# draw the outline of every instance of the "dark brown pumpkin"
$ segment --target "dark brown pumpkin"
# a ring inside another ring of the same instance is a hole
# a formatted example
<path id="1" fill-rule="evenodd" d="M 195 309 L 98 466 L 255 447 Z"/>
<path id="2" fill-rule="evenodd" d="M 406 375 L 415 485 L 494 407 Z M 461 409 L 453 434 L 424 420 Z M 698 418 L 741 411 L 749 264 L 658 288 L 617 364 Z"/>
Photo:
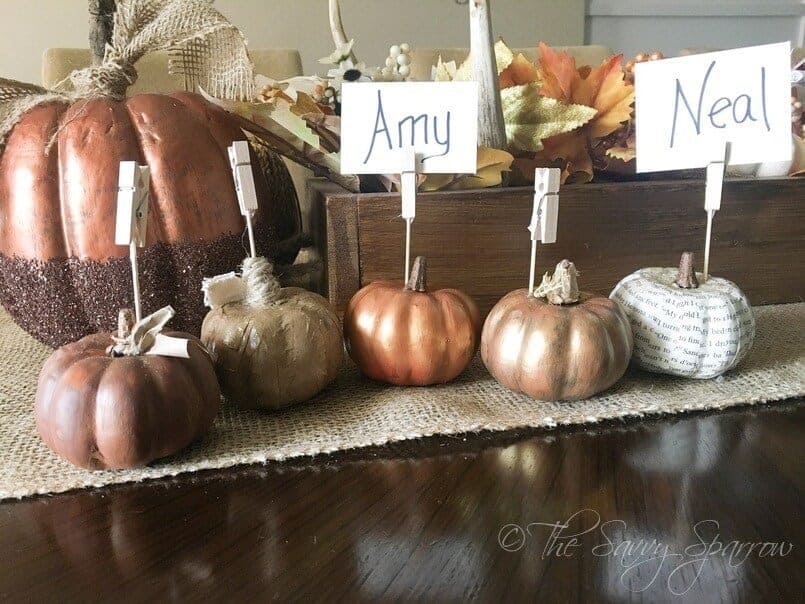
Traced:
<path id="1" fill-rule="evenodd" d="M 146 248 L 139 254 L 143 274 L 151 276 L 142 283 L 144 313 L 171 304 L 176 310 L 175 327 L 198 334 L 205 312 L 199 287 L 202 277 L 229 271 L 244 257 L 241 237 L 244 229 L 226 151 L 228 144 L 246 138 L 231 116 L 192 92 L 167 95 L 142 94 L 120 101 L 109 98 L 82 99 L 72 104 L 56 102 L 38 106 L 24 115 L 11 132 L 0 162 L 0 302 L 23 328 L 50 345 L 61 345 L 93 332 L 113 330 L 118 307 L 132 306 L 127 248 L 113 244 L 119 161 L 134 160 L 151 168 L 151 195 Z M 255 220 L 258 253 L 282 263 L 292 262 L 300 246 L 301 219 L 294 186 L 282 161 L 274 155 L 265 171 L 254 169 L 259 205 Z M 253 166 L 261 166 L 253 153 Z"/>
<path id="2" fill-rule="evenodd" d="M 211 359 L 199 341 L 188 334 L 173 332 L 165 335 L 188 338 L 189 359 L 147 355 L 115 357 L 106 351 L 113 342 L 110 333 L 94 334 L 56 350 L 45 363 L 39 377 L 35 408 L 37 431 L 47 446 L 75 465 L 89 469 L 126 468 L 140 466 L 181 450 L 209 430 L 220 407 L 220 392 Z"/>

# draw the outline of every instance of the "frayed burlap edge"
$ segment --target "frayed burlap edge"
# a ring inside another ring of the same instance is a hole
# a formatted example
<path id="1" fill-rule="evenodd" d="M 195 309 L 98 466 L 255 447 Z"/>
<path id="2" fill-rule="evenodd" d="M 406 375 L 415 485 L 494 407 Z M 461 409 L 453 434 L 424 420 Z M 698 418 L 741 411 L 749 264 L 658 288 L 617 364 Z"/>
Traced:
<path id="1" fill-rule="evenodd" d="M 486 372 L 478 358 L 462 376 L 450 384 L 428 388 L 395 388 L 364 380 L 352 365 L 345 368 L 336 383 L 310 403 L 277 414 L 241 411 L 226 404 L 209 435 L 182 453 L 137 470 L 90 472 L 75 468 L 49 451 L 36 435 L 32 410 L 38 371 L 50 351 L 14 325 L 5 313 L 0 315 L 0 353 L 4 362 L 0 372 L 0 413 L 3 417 L 0 435 L 0 498 L 12 498 L 175 476 L 182 473 L 311 456 L 429 436 L 594 423 L 605 420 L 627 419 L 764 403 L 805 395 L 805 303 L 757 308 L 757 336 L 753 349 L 739 368 L 714 380 L 689 380 L 631 370 L 613 389 L 585 401 L 552 403 L 539 402 L 501 388 Z"/>

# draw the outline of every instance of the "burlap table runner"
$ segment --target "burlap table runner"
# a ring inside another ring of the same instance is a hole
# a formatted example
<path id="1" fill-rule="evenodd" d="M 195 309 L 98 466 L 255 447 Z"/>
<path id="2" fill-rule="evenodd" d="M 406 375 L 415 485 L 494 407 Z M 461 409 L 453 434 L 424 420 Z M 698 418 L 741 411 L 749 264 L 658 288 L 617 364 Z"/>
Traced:
<path id="1" fill-rule="evenodd" d="M 478 359 L 455 383 L 429 388 L 394 388 L 363 380 L 353 366 L 346 367 L 335 384 L 310 403 L 281 413 L 242 412 L 226 404 L 211 433 L 202 441 L 178 455 L 139 470 L 90 472 L 75 468 L 49 451 L 37 437 L 32 411 L 39 368 L 51 351 L 23 332 L 0 310 L 0 327 L 0 499 L 171 476 L 185 472 L 324 453 L 432 435 L 597 422 L 601 420 L 726 407 L 785 399 L 805 395 L 805 303 L 756 308 L 757 338 L 749 356 L 738 370 L 714 380 L 688 380 L 632 371 L 617 385 L 602 395 L 575 403 L 544 403 L 504 390 L 490 377 Z"/>

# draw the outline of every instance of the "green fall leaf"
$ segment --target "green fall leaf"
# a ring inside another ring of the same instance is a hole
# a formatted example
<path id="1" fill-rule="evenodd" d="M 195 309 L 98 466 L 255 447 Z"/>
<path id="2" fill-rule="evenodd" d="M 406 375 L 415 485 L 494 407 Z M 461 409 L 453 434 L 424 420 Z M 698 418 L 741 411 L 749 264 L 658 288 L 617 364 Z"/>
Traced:
<path id="1" fill-rule="evenodd" d="M 514 59 L 514 53 L 505 43 L 501 38 L 496 43 L 494 47 L 495 54 L 498 74 L 499 74 L 509 66 Z"/>
<path id="2" fill-rule="evenodd" d="M 501 97 L 508 144 L 514 150 L 536 152 L 543 148 L 542 143 L 543 139 L 579 128 L 592 119 L 597 113 L 596 109 L 583 105 L 567 104 L 552 98 L 544 97 L 539 94 L 540 83 L 532 83 L 524 85 L 510 87 L 501 91 Z"/>
<path id="3" fill-rule="evenodd" d="M 432 69 L 432 77 L 433 81 L 454 81 L 457 70 L 455 61 L 444 62 L 440 54 L 437 63 Z"/>
<path id="4" fill-rule="evenodd" d="M 514 54 L 505 43 L 502 39 L 496 43 L 494 47 L 497 70 L 498 75 L 509 66 L 514 59 Z M 469 54 L 461 65 L 456 69 L 454 63 L 450 79 L 456 81 L 473 81 L 472 64 L 472 58 Z M 437 64 L 437 71 L 440 66 Z M 444 65 L 449 66 L 449 64 Z"/>
<path id="5" fill-rule="evenodd" d="M 317 149 L 321 149 L 321 142 L 319 136 L 312 131 L 305 120 L 292 112 L 289 106 L 284 104 L 272 106 L 268 103 L 264 111 L 270 118 L 297 138 Z"/>

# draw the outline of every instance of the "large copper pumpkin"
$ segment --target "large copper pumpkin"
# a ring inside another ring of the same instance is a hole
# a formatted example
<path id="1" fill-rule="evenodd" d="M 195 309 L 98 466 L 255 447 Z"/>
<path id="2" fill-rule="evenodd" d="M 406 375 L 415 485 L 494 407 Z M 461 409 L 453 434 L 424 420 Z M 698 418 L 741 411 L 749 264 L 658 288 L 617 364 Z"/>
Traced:
<path id="1" fill-rule="evenodd" d="M 245 136 L 232 117 L 194 93 L 177 93 L 169 95 L 142 94 L 120 101 L 107 98 L 84 99 L 71 104 L 55 102 L 35 107 L 23 116 L 11 132 L 0 162 L 0 302 L 21 326 L 47 344 L 60 345 L 90 333 L 112 330 L 119 307 L 131 306 L 131 283 L 126 248 L 113 244 L 119 161 L 134 160 L 151 168 L 151 195 L 146 248 L 140 254 L 144 311 L 149 312 L 170 304 L 177 310 L 175 327 L 198 335 L 205 311 L 200 290 L 201 278 L 232 270 L 243 256 L 243 219 L 239 212 L 226 146 Z M 262 170 L 254 169 L 259 202 L 255 223 L 258 252 L 281 263 L 292 262 L 300 246 L 300 213 L 293 185 L 281 159 L 273 155 Z M 254 153 L 253 166 L 261 165 Z"/>
<path id="2" fill-rule="evenodd" d="M 398 385 L 428 385 L 447 382 L 455 378 L 468 366 L 478 347 L 481 323 L 478 308 L 469 296 L 456 289 L 444 289 L 427 292 L 425 259 L 419 256 L 415 261 L 408 284 L 394 281 L 380 281 L 369 284 L 354 295 L 347 307 L 344 318 L 344 334 L 349 354 L 362 371 L 370 378 Z"/>
<path id="3" fill-rule="evenodd" d="M 546 299 L 534 295 L 525 288 L 510 292 L 497 303 L 488 316 L 483 327 L 481 346 L 482 360 L 493 377 L 505 387 L 540 400 L 550 401 L 584 399 L 610 387 L 622 377 L 628 367 L 633 345 L 632 332 L 626 315 L 617 303 L 608 298 L 585 292 L 578 292 L 575 280 L 575 266 L 564 260 L 557 268 L 557 274 L 564 269 L 572 271 L 572 294 L 563 296 L 549 291 Z"/>
<path id="4" fill-rule="evenodd" d="M 220 392 L 211 358 L 198 339 L 185 333 L 173 332 L 165 335 L 188 338 L 189 359 L 149 355 L 115 357 L 107 351 L 114 341 L 109 333 L 93 334 L 56 350 L 45 363 L 39 377 L 35 408 L 37 429 L 44 442 L 54 451 L 75 465 L 89 469 L 126 468 L 140 466 L 181 450 L 209 430 L 220 406 Z"/>

